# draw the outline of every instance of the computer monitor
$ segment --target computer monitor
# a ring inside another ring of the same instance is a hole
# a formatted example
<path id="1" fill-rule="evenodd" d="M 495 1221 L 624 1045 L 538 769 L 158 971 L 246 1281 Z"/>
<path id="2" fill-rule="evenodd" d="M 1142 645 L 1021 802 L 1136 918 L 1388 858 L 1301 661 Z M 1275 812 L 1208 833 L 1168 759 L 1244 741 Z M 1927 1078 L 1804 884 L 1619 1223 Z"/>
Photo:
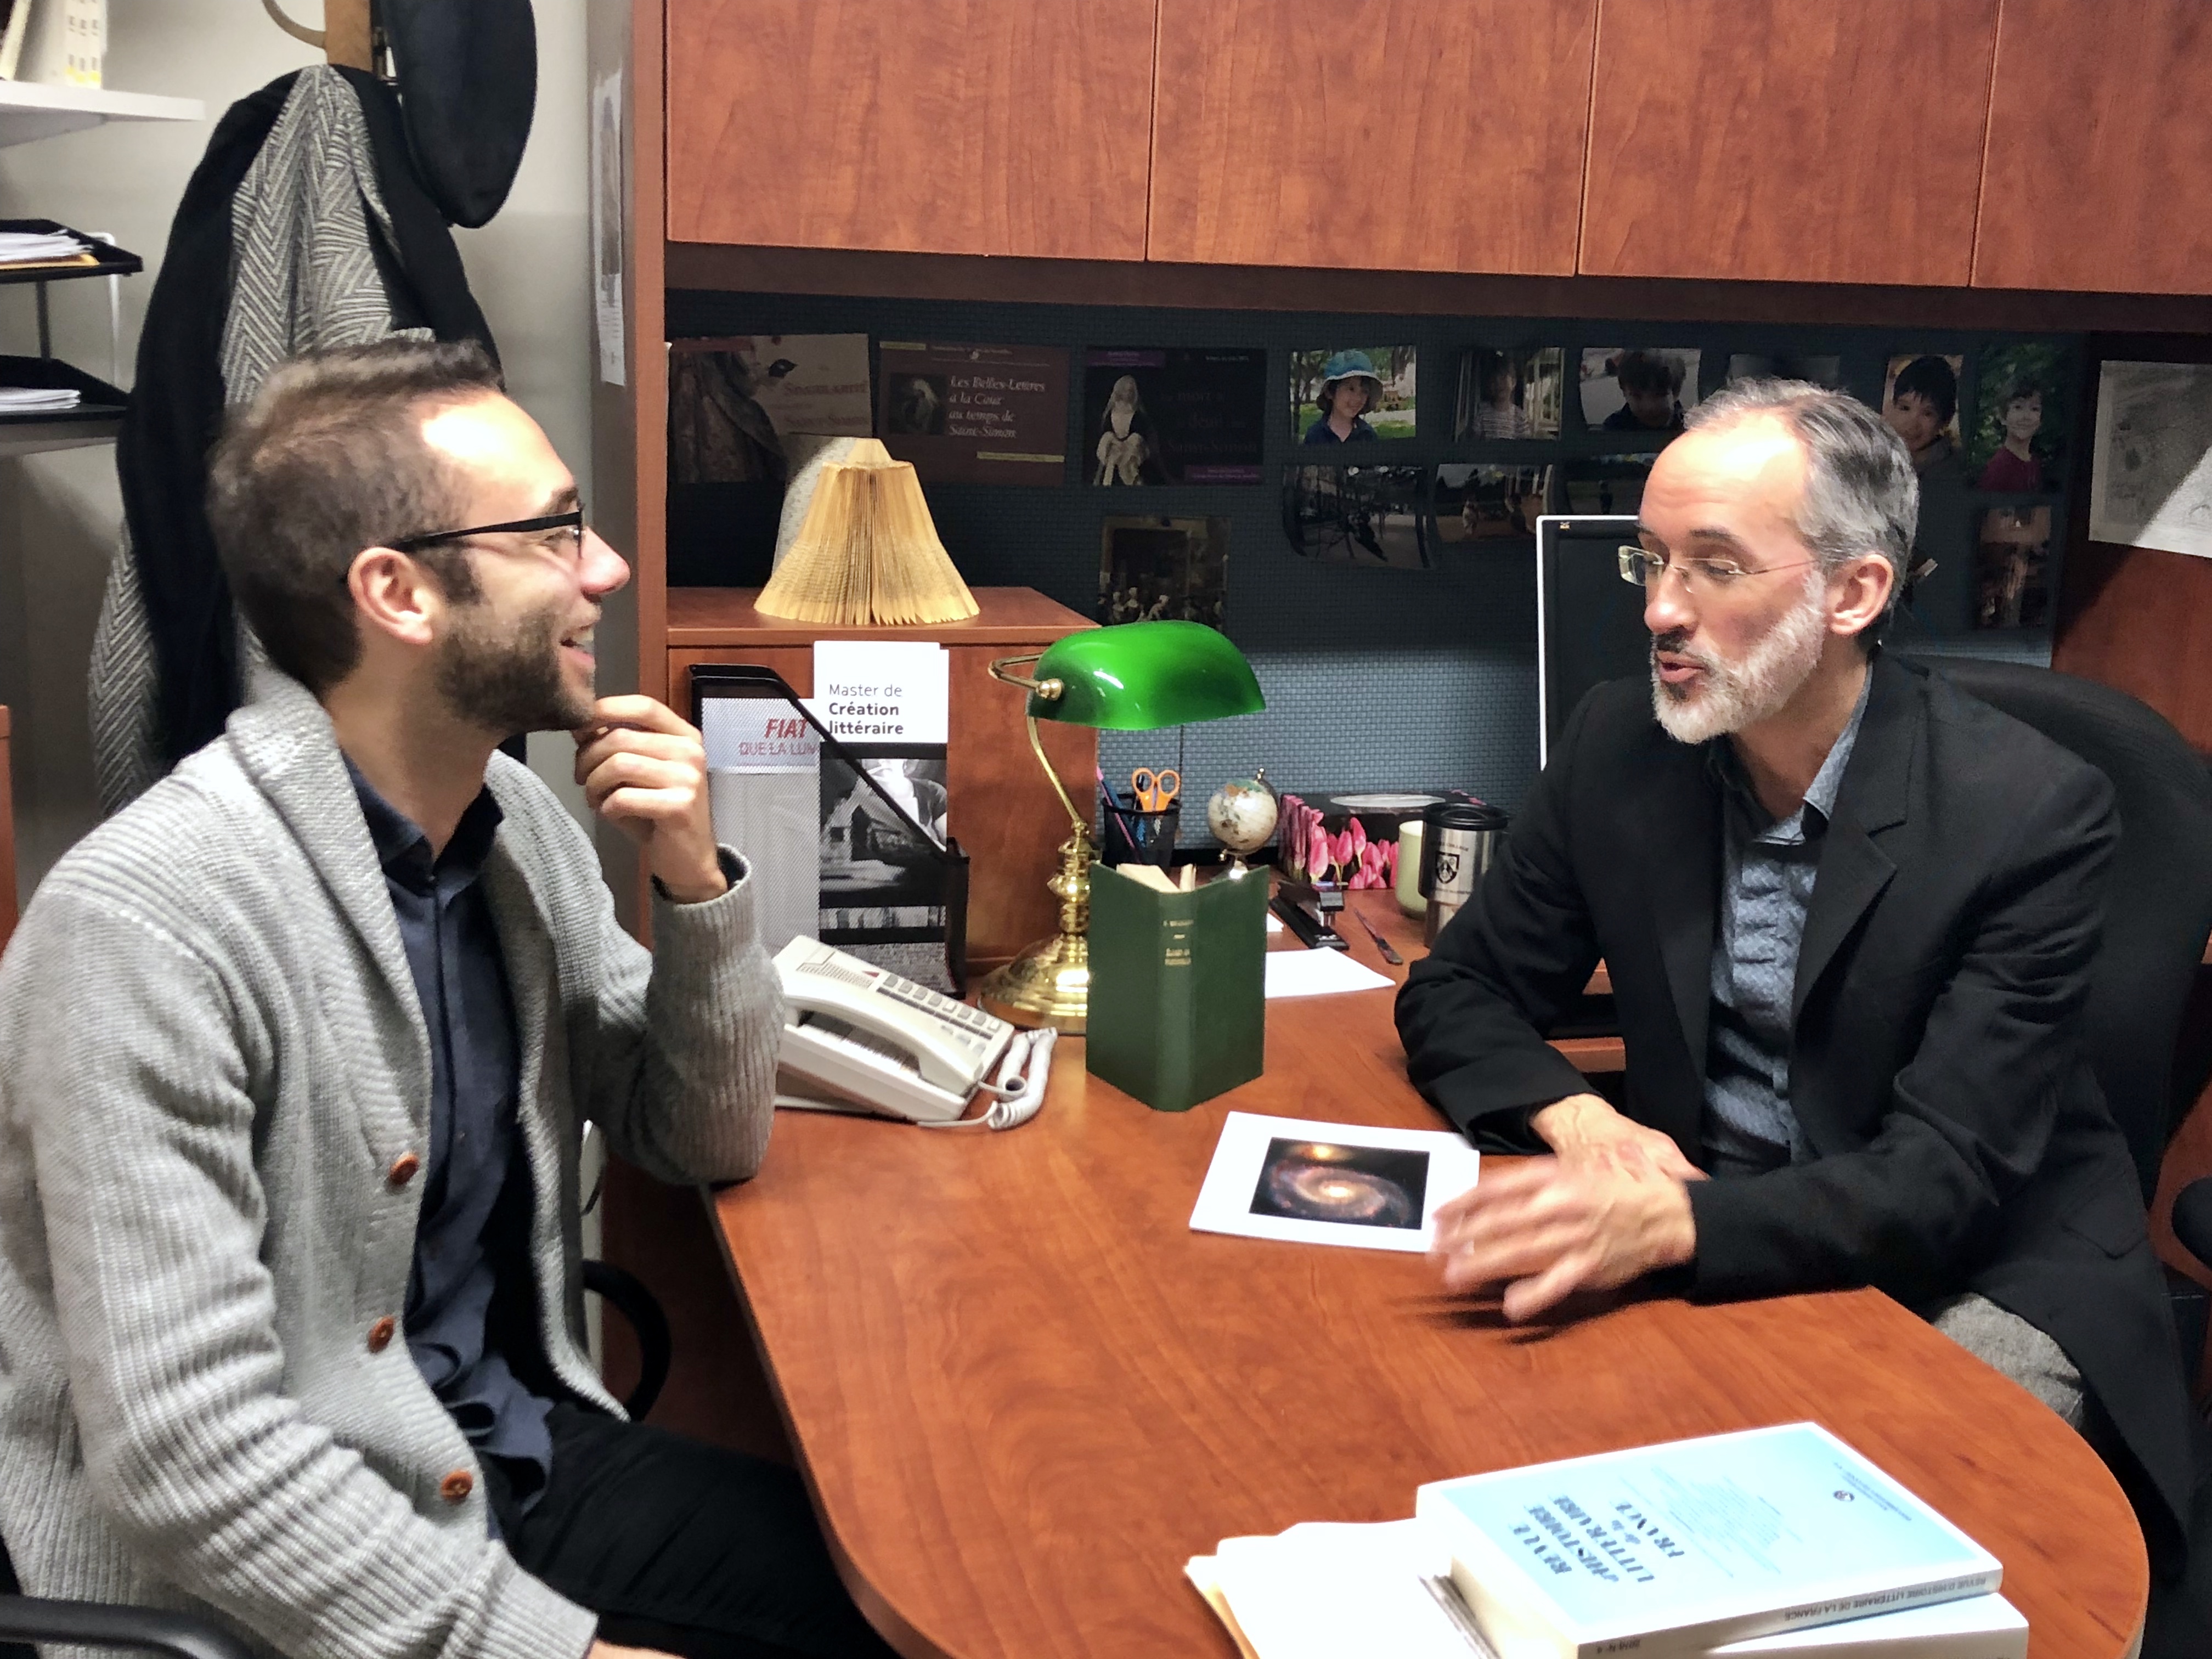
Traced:
<path id="1" fill-rule="evenodd" d="M 1549 752 L 1577 703 L 1592 687 L 1607 680 L 1649 673 L 1649 635 L 1643 621 L 1644 590 L 1621 580 L 1617 550 L 1637 540 L 1638 519 L 1630 514 L 1600 515 L 1543 515 L 1536 522 L 1537 653 L 1540 704 L 1539 765 L 1548 764 Z"/>

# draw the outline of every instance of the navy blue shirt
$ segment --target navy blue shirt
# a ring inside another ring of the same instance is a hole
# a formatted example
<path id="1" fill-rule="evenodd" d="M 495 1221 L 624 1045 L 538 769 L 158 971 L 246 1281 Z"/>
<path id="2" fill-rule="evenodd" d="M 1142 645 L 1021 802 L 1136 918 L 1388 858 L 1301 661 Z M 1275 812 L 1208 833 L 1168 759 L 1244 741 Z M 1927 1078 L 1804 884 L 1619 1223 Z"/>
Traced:
<path id="1" fill-rule="evenodd" d="M 1871 672 L 1851 714 L 1795 812 L 1778 821 L 1763 807 L 1730 743 L 1718 740 L 1710 753 L 1721 779 L 1724 830 L 1720 910 L 1711 961 L 1711 1010 L 1703 1140 L 1717 1173 L 1748 1173 L 1804 1161 L 1811 1155 L 1790 1097 L 1789 1070 L 1797 957 L 1829 819 L 1864 715 Z"/>
<path id="2" fill-rule="evenodd" d="M 488 1338 L 487 1320 L 498 1279 L 496 1263 L 526 1261 L 526 1239 L 498 1233 L 526 1230 L 528 1173 L 520 1152 L 518 1039 L 501 945 L 479 878 L 503 815 L 488 789 L 477 795 L 434 863 L 424 832 L 382 799 L 349 760 L 349 770 L 386 879 L 430 1041 L 432 1085 L 422 1200 L 404 1315 L 408 1344 L 416 1367 L 479 1455 L 510 1460 L 510 1477 L 526 1508 L 541 1489 L 551 1461 L 547 1401 L 528 1391 Z M 521 1201 L 500 1202 L 511 1180 Z"/>
<path id="3" fill-rule="evenodd" d="M 1304 445 L 1325 445 L 1344 443 L 1364 440 L 1375 440 L 1376 435 L 1372 427 L 1361 416 L 1353 417 L 1349 435 L 1340 440 L 1328 422 L 1328 416 L 1324 413 L 1306 432 L 1302 441 Z"/>

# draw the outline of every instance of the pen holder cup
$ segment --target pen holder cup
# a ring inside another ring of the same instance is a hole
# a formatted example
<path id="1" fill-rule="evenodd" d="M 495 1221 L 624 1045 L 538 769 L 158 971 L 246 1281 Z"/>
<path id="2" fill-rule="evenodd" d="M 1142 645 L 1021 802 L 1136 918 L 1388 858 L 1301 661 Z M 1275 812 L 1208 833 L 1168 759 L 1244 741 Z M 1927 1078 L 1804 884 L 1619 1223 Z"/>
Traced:
<path id="1" fill-rule="evenodd" d="M 1179 832 L 1180 802 L 1175 802 L 1164 808 L 1150 811 L 1119 805 L 1109 798 L 1102 798 L 1104 830 L 1100 860 L 1109 867 L 1127 863 L 1146 863 L 1165 868 L 1172 866 Z"/>

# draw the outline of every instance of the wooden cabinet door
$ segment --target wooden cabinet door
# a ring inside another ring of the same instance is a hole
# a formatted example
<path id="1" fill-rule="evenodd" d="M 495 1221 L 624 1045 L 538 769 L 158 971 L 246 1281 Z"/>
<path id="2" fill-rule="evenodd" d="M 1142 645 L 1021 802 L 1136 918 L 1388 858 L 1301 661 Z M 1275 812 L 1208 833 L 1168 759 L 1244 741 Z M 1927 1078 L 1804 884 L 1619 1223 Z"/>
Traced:
<path id="1" fill-rule="evenodd" d="M 668 238 L 676 241 L 1127 260 L 1143 258 L 1156 0 L 667 0 Z"/>
<path id="2" fill-rule="evenodd" d="M 1973 282 L 1982 287 L 2192 294 L 2212 293 L 2212 8 L 2197 0 L 2002 0 Z"/>
<path id="3" fill-rule="evenodd" d="M 1997 0 L 1601 0 L 1579 270 L 1591 275 L 1962 286 L 1969 280 Z"/>
<path id="4" fill-rule="evenodd" d="M 1558 275 L 1572 274 L 1595 0 L 1161 0 L 1148 257 L 1152 260 L 1339 268 Z"/>

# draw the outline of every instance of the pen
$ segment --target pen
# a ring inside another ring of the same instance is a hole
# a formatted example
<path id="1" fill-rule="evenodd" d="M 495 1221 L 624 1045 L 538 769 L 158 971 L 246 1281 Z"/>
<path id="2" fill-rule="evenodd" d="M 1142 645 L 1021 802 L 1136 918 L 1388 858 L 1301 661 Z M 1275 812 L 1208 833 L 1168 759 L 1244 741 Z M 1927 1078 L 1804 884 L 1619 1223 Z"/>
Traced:
<path id="1" fill-rule="evenodd" d="M 1376 945 L 1386 962 L 1391 965 L 1404 965 L 1402 957 L 1372 926 L 1364 916 L 1355 910 L 1353 913 Z"/>

